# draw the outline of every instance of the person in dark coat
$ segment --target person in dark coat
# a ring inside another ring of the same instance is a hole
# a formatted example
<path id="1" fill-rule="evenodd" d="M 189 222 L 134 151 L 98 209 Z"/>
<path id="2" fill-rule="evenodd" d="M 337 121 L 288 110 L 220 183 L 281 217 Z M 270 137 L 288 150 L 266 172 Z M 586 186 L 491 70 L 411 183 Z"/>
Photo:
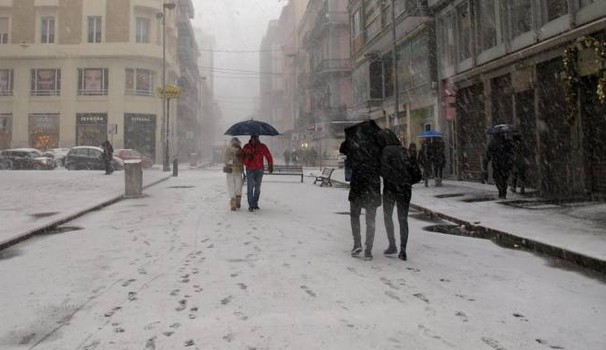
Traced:
<path id="1" fill-rule="evenodd" d="M 496 133 L 492 138 L 487 147 L 483 161 L 483 167 L 484 171 L 483 178 L 484 182 L 488 180 L 488 163 L 492 161 L 493 177 L 499 193 L 499 199 L 506 199 L 507 187 L 507 182 L 513 167 L 514 157 L 514 147 L 512 141 L 506 137 L 506 133 Z"/>
<path id="2" fill-rule="evenodd" d="M 418 161 L 422 169 L 423 176 L 423 180 L 426 188 L 428 187 L 429 179 L 431 175 L 432 171 L 431 154 L 431 145 L 432 139 L 428 138 L 423 140 L 420 148 L 418 154 Z"/>
<path id="3" fill-rule="evenodd" d="M 440 137 L 432 138 L 429 149 L 429 155 L 435 183 L 436 187 L 442 186 L 443 169 L 444 169 L 446 163 L 445 152 L 445 141 Z"/>
<path id="4" fill-rule="evenodd" d="M 109 140 L 105 140 L 102 144 L 101 146 L 103 150 L 102 157 L 104 161 L 105 169 L 105 174 L 107 175 L 112 174 L 114 170 L 112 165 L 113 155 L 113 148 Z"/>
<path id="5" fill-rule="evenodd" d="M 384 252 L 385 255 L 392 255 L 398 253 L 394 232 L 394 226 L 392 217 L 395 204 L 397 207 L 397 215 L 400 232 L 400 250 L 398 257 L 402 260 L 407 260 L 406 250 L 409 232 L 407 219 L 412 192 L 411 161 L 408 151 L 402 146 L 396 134 L 391 129 L 383 129 L 378 136 L 378 143 L 381 150 L 380 162 L 381 160 L 380 172 L 383 182 L 383 204 L 384 220 L 388 238 L 389 246 Z"/>
<path id="6" fill-rule="evenodd" d="M 410 143 L 408 149 L 409 156 L 413 161 L 418 162 L 418 156 L 417 158 L 418 153 L 417 148 L 415 143 Z"/>
<path id="7" fill-rule="evenodd" d="M 348 164 L 352 172 L 349 195 L 350 207 L 350 218 L 354 242 L 354 246 L 351 252 L 351 256 L 357 256 L 362 252 L 360 219 L 361 209 L 365 209 L 366 227 L 366 237 L 364 258 L 368 260 L 372 259 L 372 249 L 374 240 L 376 208 L 381 205 L 380 170 L 380 150 L 377 144 L 376 137 L 380 129 L 376 122 L 370 120 L 353 125 L 345 129 L 346 139 L 341 145 L 339 151 L 347 156 Z"/>
<path id="8" fill-rule="evenodd" d="M 525 194 L 526 176 L 528 166 L 527 161 L 528 163 L 529 152 L 527 146 L 522 142 L 521 135 L 517 134 L 513 134 L 514 156 L 514 164 L 512 172 L 512 176 L 511 191 L 516 194 L 517 188 L 518 183 L 519 185 L 521 194 Z"/>

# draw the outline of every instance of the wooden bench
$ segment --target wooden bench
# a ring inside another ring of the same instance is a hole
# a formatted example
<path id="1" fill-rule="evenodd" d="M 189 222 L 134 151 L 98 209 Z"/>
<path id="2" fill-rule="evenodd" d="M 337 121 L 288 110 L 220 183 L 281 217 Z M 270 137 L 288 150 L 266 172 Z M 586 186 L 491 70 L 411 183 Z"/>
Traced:
<path id="1" fill-rule="evenodd" d="M 321 175 L 317 176 L 314 182 L 315 185 L 318 181 L 322 181 L 320 183 L 320 187 L 321 187 L 325 184 L 326 184 L 332 187 L 331 176 L 335 168 L 323 167 Z"/>
<path id="2" fill-rule="evenodd" d="M 303 167 L 300 165 L 281 165 L 273 164 L 273 172 L 269 173 L 268 167 L 269 166 L 265 165 L 264 172 L 265 175 L 292 175 L 301 177 L 301 183 L 303 183 Z"/>

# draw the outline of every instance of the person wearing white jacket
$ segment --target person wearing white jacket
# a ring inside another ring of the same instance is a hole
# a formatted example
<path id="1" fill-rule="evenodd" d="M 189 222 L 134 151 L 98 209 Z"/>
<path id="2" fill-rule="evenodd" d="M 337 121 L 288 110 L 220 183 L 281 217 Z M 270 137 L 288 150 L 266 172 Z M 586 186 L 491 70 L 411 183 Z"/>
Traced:
<path id="1" fill-rule="evenodd" d="M 233 211 L 240 209 L 241 205 L 242 190 L 243 184 L 243 164 L 242 160 L 243 154 L 240 141 L 237 137 L 231 138 L 231 140 L 225 151 L 224 156 L 225 163 L 224 168 L 226 175 L 228 192 L 230 197 L 230 209 Z"/>

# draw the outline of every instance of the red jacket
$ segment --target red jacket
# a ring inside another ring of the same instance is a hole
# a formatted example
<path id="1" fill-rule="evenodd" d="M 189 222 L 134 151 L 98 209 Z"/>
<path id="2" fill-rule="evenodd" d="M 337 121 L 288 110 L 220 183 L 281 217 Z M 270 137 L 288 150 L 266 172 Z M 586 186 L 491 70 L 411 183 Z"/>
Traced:
<path id="1" fill-rule="evenodd" d="M 244 146 L 243 151 L 243 161 L 245 166 L 247 170 L 264 170 L 263 158 L 265 157 L 269 166 L 273 166 L 273 159 L 271 154 L 269 150 L 265 144 L 260 143 L 256 145 L 253 145 L 249 142 Z"/>

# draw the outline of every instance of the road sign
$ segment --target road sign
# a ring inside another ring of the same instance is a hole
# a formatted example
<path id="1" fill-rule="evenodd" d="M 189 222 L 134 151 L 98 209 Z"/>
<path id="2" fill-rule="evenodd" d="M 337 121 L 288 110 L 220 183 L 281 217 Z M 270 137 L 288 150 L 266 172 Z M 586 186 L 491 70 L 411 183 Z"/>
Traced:
<path id="1" fill-rule="evenodd" d="M 161 86 L 156 89 L 156 94 L 161 98 L 163 97 L 167 99 L 172 99 L 179 98 L 179 97 L 181 93 L 181 88 L 178 86 L 172 84 L 166 85 L 165 89 L 164 90 Z"/>
<path id="2" fill-rule="evenodd" d="M 107 133 L 110 135 L 114 135 L 118 133 L 118 125 L 116 124 L 108 124 L 107 127 Z"/>

